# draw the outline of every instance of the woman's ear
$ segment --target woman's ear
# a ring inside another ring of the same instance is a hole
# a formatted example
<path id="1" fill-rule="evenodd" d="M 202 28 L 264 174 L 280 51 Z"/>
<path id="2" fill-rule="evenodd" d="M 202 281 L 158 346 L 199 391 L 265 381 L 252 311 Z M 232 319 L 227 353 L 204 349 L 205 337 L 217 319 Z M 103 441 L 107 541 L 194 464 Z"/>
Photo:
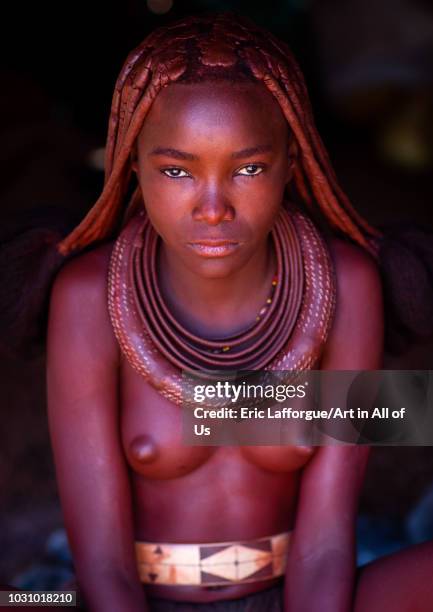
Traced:
<path id="1" fill-rule="evenodd" d="M 288 184 L 291 181 L 293 176 L 294 168 L 298 155 L 298 146 L 296 141 L 294 137 L 292 137 L 288 149 L 288 158 L 287 181 Z"/>

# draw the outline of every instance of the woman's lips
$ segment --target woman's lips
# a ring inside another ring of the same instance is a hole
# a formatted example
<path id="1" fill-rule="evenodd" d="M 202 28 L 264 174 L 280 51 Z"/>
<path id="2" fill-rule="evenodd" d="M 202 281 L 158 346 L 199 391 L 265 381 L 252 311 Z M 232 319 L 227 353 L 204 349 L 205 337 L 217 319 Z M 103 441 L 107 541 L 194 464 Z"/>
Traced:
<path id="1" fill-rule="evenodd" d="M 201 241 L 189 242 L 188 245 L 190 247 L 201 256 L 211 258 L 228 256 L 234 252 L 238 247 L 239 243 L 234 241 L 220 240 L 205 240 Z"/>

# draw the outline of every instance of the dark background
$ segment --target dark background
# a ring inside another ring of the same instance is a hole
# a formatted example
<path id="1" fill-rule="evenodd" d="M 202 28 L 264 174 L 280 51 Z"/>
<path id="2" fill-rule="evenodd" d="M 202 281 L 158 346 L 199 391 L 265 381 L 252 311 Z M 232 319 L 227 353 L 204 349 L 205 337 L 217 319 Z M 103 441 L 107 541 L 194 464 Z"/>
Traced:
<path id="1" fill-rule="evenodd" d="M 357 208 L 373 223 L 380 224 L 392 221 L 413 222 L 432 228 L 432 170 L 433 142 L 431 125 L 433 12 L 428 1 L 384 0 L 376 9 L 361 0 L 285 1 L 263 2 L 250 0 L 226 1 L 174 0 L 172 9 L 161 16 L 150 10 L 145 0 L 124 0 L 120 2 L 27 3 L 15 2 L 9 9 L 2 56 L 0 118 L 2 177 L 0 185 L 4 233 L 17 218 L 26 220 L 36 207 L 50 205 L 80 218 L 91 207 L 102 185 L 102 172 L 94 165 L 95 150 L 103 146 L 114 81 L 128 52 L 154 27 L 197 10 L 236 9 L 288 41 L 304 70 L 312 98 L 318 126 L 342 184 Z M 10 582 L 15 575 L 43 557 L 47 536 L 62 523 L 58 501 L 46 420 L 44 354 L 30 359 L 14 355 L 9 347 L 0 345 L 2 414 L 0 437 L 0 582 Z M 433 482 L 433 453 L 431 448 L 374 448 L 361 504 L 362 513 L 392 521 L 403 519 Z M 397 357 L 387 355 L 387 368 L 433 368 L 432 344 L 423 343 Z"/>

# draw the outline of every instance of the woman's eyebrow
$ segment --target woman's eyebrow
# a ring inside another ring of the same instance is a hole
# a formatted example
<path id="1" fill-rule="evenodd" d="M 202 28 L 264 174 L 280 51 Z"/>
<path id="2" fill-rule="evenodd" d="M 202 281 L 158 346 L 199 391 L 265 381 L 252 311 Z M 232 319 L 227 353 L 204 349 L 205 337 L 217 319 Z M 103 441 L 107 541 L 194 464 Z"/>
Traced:
<path id="1" fill-rule="evenodd" d="M 200 159 L 197 155 L 176 149 L 167 147 L 155 147 L 148 155 L 158 155 L 170 157 L 181 160 L 194 161 Z M 250 157 L 253 155 L 272 151 L 272 145 L 268 144 L 264 145 L 259 145 L 243 149 L 231 154 L 232 159 L 240 159 Z"/>
<path id="2" fill-rule="evenodd" d="M 253 155 L 267 152 L 272 151 L 273 147 L 269 144 L 264 145 L 259 145 L 252 147 L 246 148 L 239 151 L 233 153 L 231 157 L 234 159 L 239 159 L 249 157 Z"/>
<path id="3" fill-rule="evenodd" d="M 155 147 L 148 155 L 160 155 L 170 157 L 181 160 L 186 160 L 193 161 L 198 159 L 198 156 L 187 152 L 172 148 L 160 147 Z"/>

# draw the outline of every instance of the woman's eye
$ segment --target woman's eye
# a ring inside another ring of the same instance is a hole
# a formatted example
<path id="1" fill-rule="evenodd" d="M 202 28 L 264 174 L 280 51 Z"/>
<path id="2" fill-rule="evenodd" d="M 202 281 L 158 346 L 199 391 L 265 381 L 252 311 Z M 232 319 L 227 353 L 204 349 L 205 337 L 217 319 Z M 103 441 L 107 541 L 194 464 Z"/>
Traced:
<path id="1" fill-rule="evenodd" d="M 162 173 L 171 178 L 182 178 L 190 176 L 187 172 L 180 168 L 172 167 L 174 168 L 167 168 L 162 170 Z"/>
<path id="2" fill-rule="evenodd" d="M 237 174 L 243 176 L 248 176 L 253 177 L 258 175 L 262 173 L 264 169 L 263 167 L 256 164 L 250 164 L 246 166 L 245 166 L 238 171 Z"/>

